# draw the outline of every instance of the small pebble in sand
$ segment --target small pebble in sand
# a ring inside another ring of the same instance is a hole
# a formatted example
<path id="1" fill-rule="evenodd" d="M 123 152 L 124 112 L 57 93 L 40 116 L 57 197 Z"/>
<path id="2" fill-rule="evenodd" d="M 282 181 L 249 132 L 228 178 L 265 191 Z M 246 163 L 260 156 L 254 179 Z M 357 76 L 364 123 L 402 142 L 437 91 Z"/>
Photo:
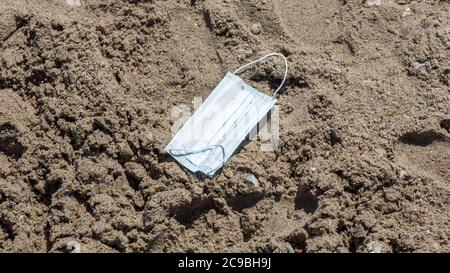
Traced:
<path id="1" fill-rule="evenodd" d="M 79 243 L 75 241 L 68 241 L 66 245 L 66 249 L 71 253 L 81 253 L 81 247 L 80 243 Z"/>
<path id="2" fill-rule="evenodd" d="M 248 184 L 250 186 L 255 187 L 259 187 L 259 182 L 258 180 L 253 174 L 247 173 L 248 174 L 244 174 L 244 179 L 247 185 Z"/>
<path id="3" fill-rule="evenodd" d="M 376 241 L 371 241 L 367 244 L 367 248 L 370 254 L 371 253 L 381 253 L 382 251 L 382 244 L 381 246 L 380 242 Z"/>
<path id="4" fill-rule="evenodd" d="M 436 33 L 436 37 L 438 37 L 445 46 L 448 43 L 449 39 L 447 36 L 450 36 L 450 35 L 446 35 L 445 33 L 438 31 Z M 450 32 L 450 29 L 449 30 Z"/>
<path id="5" fill-rule="evenodd" d="M 287 252 L 290 253 L 295 253 L 295 251 L 293 247 L 292 247 L 290 243 L 286 243 Z"/>
<path id="6" fill-rule="evenodd" d="M 261 26 L 262 27 L 260 23 L 256 23 L 252 25 L 251 28 L 251 32 L 256 35 L 260 34 L 261 30 Z"/>
<path id="7" fill-rule="evenodd" d="M 70 6 L 81 6 L 81 0 L 66 0 L 66 3 Z"/>
<path id="8" fill-rule="evenodd" d="M 406 7 L 402 14 L 402 17 L 405 17 L 411 14 L 411 9 L 408 7 Z"/>
<path id="9" fill-rule="evenodd" d="M 400 179 L 404 179 L 406 177 L 407 173 L 405 170 L 401 170 L 399 174 Z"/>
<path id="10" fill-rule="evenodd" d="M 414 60 L 413 65 L 414 69 L 417 70 L 421 69 L 426 66 L 426 63 L 423 63 L 415 61 Z"/>
<path id="11" fill-rule="evenodd" d="M 380 6 L 381 4 L 381 0 L 367 0 L 366 3 L 368 6 Z"/>
<path id="12" fill-rule="evenodd" d="M 148 141 L 152 141 L 154 138 L 153 133 L 150 131 L 148 131 L 145 135 L 145 136 Z"/>

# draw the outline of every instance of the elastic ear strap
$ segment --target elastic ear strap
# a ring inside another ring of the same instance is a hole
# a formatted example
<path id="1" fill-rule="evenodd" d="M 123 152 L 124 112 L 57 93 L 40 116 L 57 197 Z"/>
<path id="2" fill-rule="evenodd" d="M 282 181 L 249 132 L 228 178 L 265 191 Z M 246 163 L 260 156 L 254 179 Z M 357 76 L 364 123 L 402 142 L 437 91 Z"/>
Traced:
<path id="1" fill-rule="evenodd" d="M 251 66 L 252 66 L 255 64 L 260 62 L 269 57 L 276 56 L 280 57 L 283 59 L 285 66 L 285 70 L 283 79 L 280 85 L 275 91 L 273 95 L 274 98 L 283 86 L 286 80 L 288 71 L 288 62 L 285 56 L 279 53 L 271 53 L 266 55 L 261 58 L 244 65 L 235 70 L 234 73 L 235 74 L 239 73 Z"/>
<path id="2" fill-rule="evenodd" d="M 177 149 L 169 149 L 169 151 L 168 151 L 171 155 L 175 157 L 182 156 L 186 156 L 199 153 L 205 152 L 213 149 L 218 147 L 219 148 L 221 149 L 222 155 L 222 164 L 220 165 L 215 169 L 209 172 L 210 173 L 212 173 L 216 171 L 224 165 L 225 161 L 225 150 L 223 146 L 222 145 L 214 144 L 216 145 L 211 145 L 205 148 L 197 150 Z"/>

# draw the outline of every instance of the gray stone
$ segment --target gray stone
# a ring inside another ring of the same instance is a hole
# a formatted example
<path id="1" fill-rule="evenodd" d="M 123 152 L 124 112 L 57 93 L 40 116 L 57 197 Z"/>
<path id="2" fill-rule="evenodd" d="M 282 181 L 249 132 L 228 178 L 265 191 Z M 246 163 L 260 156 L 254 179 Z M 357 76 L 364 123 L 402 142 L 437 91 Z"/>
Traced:
<path id="1" fill-rule="evenodd" d="M 367 0 L 366 3 L 368 6 L 380 6 L 382 4 L 381 1 L 382 0 Z"/>
<path id="2" fill-rule="evenodd" d="M 426 65 L 426 63 L 423 63 L 415 61 L 413 63 L 413 67 L 416 71 L 417 70 L 424 68 Z"/>
<path id="3" fill-rule="evenodd" d="M 70 6 L 81 6 L 81 0 L 66 0 L 66 3 Z"/>
<path id="4" fill-rule="evenodd" d="M 405 170 L 401 170 L 399 174 L 400 179 L 404 179 L 407 175 L 407 172 Z"/>
<path id="5" fill-rule="evenodd" d="M 244 179 L 247 185 L 251 186 L 252 187 L 259 187 L 259 183 L 258 179 L 252 174 L 249 173 L 245 174 L 244 175 Z"/>
<path id="6" fill-rule="evenodd" d="M 380 242 L 376 241 L 370 241 L 366 246 L 370 254 L 371 253 L 382 253 L 382 246 Z"/>
<path id="7" fill-rule="evenodd" d="M 80 243 L 79 243 L 75 241 L 68 241 L 66 245 L 66 249 L 71 253 L 81 253 L 81 247 Z"/>
<path id="8" fill-rule="evenodd" d="M 253 24 L 251 28 L 251 32 L 256 35 L 260 34 L 261 30 L 261 26 L 262 27 L 260 23 L 257 23 Z"/>
<path id="9" fill-rule="evenodd" d="M 287 252 L 290 253 L 295 253 L 295 251 L 291 245 L 290 243 L 286 243 Z"/>

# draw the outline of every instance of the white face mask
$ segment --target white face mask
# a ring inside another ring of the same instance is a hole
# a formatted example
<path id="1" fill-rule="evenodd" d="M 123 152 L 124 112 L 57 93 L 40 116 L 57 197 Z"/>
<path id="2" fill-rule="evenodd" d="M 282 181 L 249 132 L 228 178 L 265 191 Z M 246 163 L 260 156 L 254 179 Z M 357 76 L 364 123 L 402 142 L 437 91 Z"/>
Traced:
<path id="1" fill-rule="evenodd" d="M 288 64 L 286 58 L 278 53 L 272 53 L 239 68 L 233 73 L 229 72 L 203 103 L 179 131 L 165 149 L 170 154 L 180 163 L 192 172 L 199 171 L 209 176 L 213 176 L 217 170 L 221 168 L 249 133 L 276 103 L 276 95 L 283 85 L 287 76 Z M 271 97 L 260 92 L 248 85 L 236 74 L 253 65 L 271 56 L 278 56 L 283 59 L 285 66 L 285 73 L 281 84 Z"/>

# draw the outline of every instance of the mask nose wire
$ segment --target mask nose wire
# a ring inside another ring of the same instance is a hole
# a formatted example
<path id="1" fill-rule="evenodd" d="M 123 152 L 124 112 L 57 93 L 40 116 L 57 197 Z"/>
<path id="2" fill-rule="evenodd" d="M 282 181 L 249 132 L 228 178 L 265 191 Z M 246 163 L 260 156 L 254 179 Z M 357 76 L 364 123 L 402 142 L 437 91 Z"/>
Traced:
<path id="1" fill-rule="evenodd" d="M 288 71 L 288 62 L 285 56 L 279 53 L 270 53 L 260 58 L 242 66 L 235 70 L 233 74 L 236 74 L 241 73 L 241 72 L 249 67 L 254 65 L 270 57 L 275 56 L 281 57 L 283 59 L 285 67 L 284 76 L 280 85 L 274 92 L 272 97 L 274 98 L 281 89 L 285 83 L 287 77 Z"/>

